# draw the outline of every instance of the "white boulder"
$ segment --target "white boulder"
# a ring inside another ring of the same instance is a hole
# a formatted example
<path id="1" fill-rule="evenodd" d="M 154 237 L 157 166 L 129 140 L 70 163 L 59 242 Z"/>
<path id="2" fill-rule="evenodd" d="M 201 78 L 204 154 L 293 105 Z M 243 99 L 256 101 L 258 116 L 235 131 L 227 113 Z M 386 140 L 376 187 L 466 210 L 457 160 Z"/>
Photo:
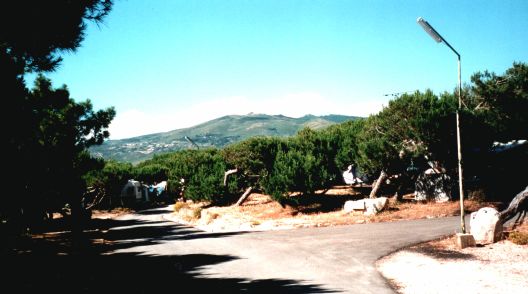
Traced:
<path id="1" fill-rule="evenodd" d="M 368 199 L 364 199 L 353 201 L 346 201 L 344 207 L 344 212 L 347 213 L 354 211 L 363 211 L 365 215 L 375 215 L 381 211 L 387 206 L 388 202 L 388 197 L 378 197 L 380 198 Z"/>
<path id="2" fill-rule="evenodd" d="M 494 208 L 488 207 L 479 209 L 477 212 L 473 212 L 470 217 L 470 229 L 476 243 L 481 244 L 488 244 L 496 242 L 500 240 L 502 236 L 503 227 L 499 217 L 500 213 Z"/>
<path id="3" fill-rule="evenodd" d="M 365 199 L 366 212 L 365 210 L 364 214 L 367 215 L 374 215 L 380 212 L 387 206 L 388 202 L 388 198 L 386 197 L 378 197 L 380 198 L 369 199 Z"/>
<path id="4" fill-rule="evenodd" d="M 363 211 L 366 209 L 364 199 L 360 200 L 354 201 L 346 201 L 344 205 L 344 211 L 345 213 L 349 213 L 355 210 L 359 210 Z"/>

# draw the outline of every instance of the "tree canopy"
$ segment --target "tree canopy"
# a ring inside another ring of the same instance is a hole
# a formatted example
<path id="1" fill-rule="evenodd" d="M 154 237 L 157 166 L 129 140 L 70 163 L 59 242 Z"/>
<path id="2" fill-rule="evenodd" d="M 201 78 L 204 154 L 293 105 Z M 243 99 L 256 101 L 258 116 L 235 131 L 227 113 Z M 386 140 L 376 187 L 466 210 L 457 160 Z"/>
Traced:
<path id="1" fill-rule="evenodd" d="M 43 219 L 43 212 L 54 210 L 69 203 L 75 216 L 79 214 L 84 185 L 84 176 L 89 170 L 103 167 L 102 163 L 91 158 L 86 149 L 90 146 L 101 143 L 109 136 L 108 125 L 116 114 L 113 108 L 95 111 L 90 101 L 77 102 L 71 98 L 67 87 L 53 88 L 51 81 L 42 75 L 38 76 L 32 89 L 28 89 L 24 80 L 27 73 L 43 73 L 55 70 L 60 63 L 62 52 L 74 52 L 82 42 L 88 22 L 99 23 L 109 12 L 112 6 L 112 1 L 104 0 L 76 0 L 40 1 L 22 0 L 3 3 L 0 12 L 0 94 L 3 99 L 5 109 L 14 115 L 3 115 L 3 125 L 6 126 L 5 138 L 7 181 L 16 189 L 4 197 L 6 201 L 1 205 L 0 216 L 10 224 L 19 225 L 24 228 Z"/>
<path id="2" fill-rule="evenodd" d="M 100 23 L 110 11 L 113 4 L 113 0 L 59 0 L 49 1 L 27 0 L 18 0 L 16 1 L 5 1 L 0 12 L 0 55 L 5 55 L 16 68 L 19 75 L 29 72 L 43 72 L 55 70 L 61 61 L 60 54 L 65 51 L 73 52 L 79 47 L 85 36 L 85 30 L 88 22 Z"/>

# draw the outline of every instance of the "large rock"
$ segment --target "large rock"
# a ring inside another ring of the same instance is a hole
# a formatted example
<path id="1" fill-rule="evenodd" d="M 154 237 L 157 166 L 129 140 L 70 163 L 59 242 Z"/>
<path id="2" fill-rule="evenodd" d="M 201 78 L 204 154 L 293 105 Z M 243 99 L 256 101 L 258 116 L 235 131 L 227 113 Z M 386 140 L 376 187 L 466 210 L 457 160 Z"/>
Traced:
<path id="1" fill-rule="evenodd" d="M 388 198 L 386 197 L 378 197 L 380 198 L 369 199 L 365 199 L 365 203 L 366 211 L 363 213 L 366 215 L 374 215 L 380 212 L 387 206 L 388 202 Z"/>
<path id="2" fill-rule="evenodd" d="M 477 212 L 472 212 L 470 219 L 470 225 L 471 233 L 474 238 L 476 243 L 481 244 L 488 244 L 493 243 L 499 241 L 502 237 L 503 226 L 499 219 L 500 213 L 494 208 L 488 207 L 479 209 Z"/>
<path id="3" fill-rule="evenodd" d="M 344 212 L 347 213 L 354 212 L 352 211 L 358 210 L 363 211 L 366 209 L 364 199 L 360 200 L 354 201 L 346 201 L 344 205 Z"/>
<path id="4" fill-rule="evenodd" d="M 388 197 L 378 197 L 380 198 L 368 199 L 364 199 L 353 201 L 346 201 L 344 207 L 344 212 L 348 213 L 354 211 L 363 211 L 365 215 L 372 215 L 376 214 L 381 211 L 387 206 L 388 202 Z"/>

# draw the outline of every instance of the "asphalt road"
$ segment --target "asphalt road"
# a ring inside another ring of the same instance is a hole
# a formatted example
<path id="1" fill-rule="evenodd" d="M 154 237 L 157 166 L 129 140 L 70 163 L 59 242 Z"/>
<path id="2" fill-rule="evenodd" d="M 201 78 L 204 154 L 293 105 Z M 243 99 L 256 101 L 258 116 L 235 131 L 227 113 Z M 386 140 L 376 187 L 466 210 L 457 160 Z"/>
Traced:
<path id="1" fill-rule="evenodd" d="M 157 209 L 124 216 L 118 219 L 115 227 L 109 229 L 108 236 L 115 240 L 116 248 L 110 255 L 130 255 L 156 258 L 167 257 L 170 261 L 173 280 L 170 284 L 182 286 L 190 282 L 196 291 L 222 289 L 222 292 L 303 293 L 394 293 L 387 283 L 376 270 L 374 264 L 377 259 L 403 247 L 454 233 L 459 226 L 458 217 L 384 223 L 377 223 L 318 228 L 256 232 L 211 233 L 167 221 L 170 211 L 166 209 Z"/>

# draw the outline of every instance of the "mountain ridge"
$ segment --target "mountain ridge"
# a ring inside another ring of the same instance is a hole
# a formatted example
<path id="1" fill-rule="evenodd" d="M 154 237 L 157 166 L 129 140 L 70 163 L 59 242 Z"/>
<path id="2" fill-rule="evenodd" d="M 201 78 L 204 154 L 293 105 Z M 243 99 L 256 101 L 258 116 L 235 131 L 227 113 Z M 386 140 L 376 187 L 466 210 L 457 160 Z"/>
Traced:
<path id="1" fill-rule="evenodd" d="M 316 129 L 324 128 L 330 125 L 360 118 L 360 117 L 333 114 L 320 116 L 308 114 L 298 118 L 294 118 L 282 115 L 272 115 L 250 113 L 246 115 L 226 115 L 191 127 L 121 139 L 105 141 L 102 145 L 91 147 L 90 151 L 93 156 L 122 161 L 136 163 L 151 158 L 154 154 L 158 154 L 176 151 L 193 147 L 193 143 L 200 147 L 222 147 L 255 136 L 272 136 L 283 137 L 292 136 L 305 127 Z"/>

